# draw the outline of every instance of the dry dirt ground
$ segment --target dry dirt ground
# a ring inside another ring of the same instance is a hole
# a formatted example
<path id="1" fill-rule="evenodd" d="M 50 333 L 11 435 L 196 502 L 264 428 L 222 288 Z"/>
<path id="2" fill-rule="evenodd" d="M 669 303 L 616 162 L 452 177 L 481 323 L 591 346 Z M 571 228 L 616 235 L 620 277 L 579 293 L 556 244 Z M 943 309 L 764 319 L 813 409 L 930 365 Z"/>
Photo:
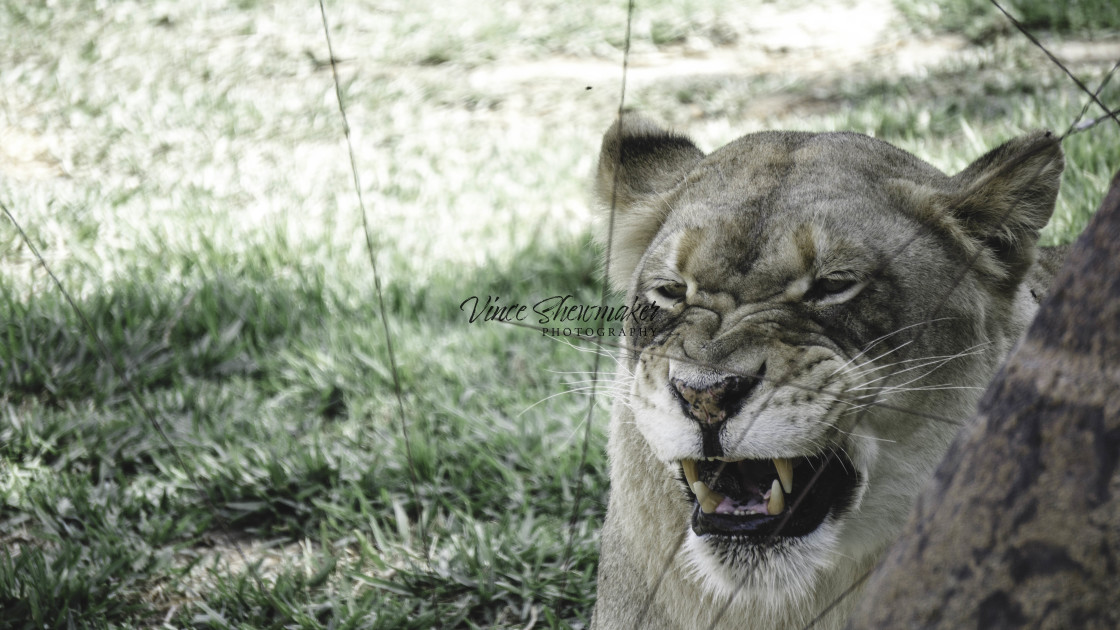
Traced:
<path id="1" fill-rule="evenodd" d="M 789 8 L 774 2 L 751 11 L 737 32 L 713 24 L 706 32 L 669 46 L 653 47 L 644 37 L 633 45 L 626 78 L 628 89 L 637 90 L 676 80 L 706 77 L 748 78 L 779 75 L 789 80 L 828 83 L 852 73 L 872 74 L 884 77 L 924 77 L 930 69 L 954 60 L 981 54 L 981 48 L 960 35 L 942 34 L 917 36 L 901 25 L 902 19 L 890 0 L 854 0 L 850 2 L 809 3 Z M 467 77 L 470 86 L 497 94 L 527 93 L 526 86 L 546 81 L 586 83 L 616 95 L 623 71 L 614 60 L 560 57 L 525 63 L 514 62 L 472 70 Z M 1067 64 L 1099 64 L 1120 60 L 1120 40 L 1070 41 L 1054 44 L 1051 50 Z M 762 96 L 739 114 L 742 119 L 764 120 L 783 117 L 812 99 L 801 93 L 772 93 Z M 702 115 L 698 106 L 691 112 L 695 118 Z"/>

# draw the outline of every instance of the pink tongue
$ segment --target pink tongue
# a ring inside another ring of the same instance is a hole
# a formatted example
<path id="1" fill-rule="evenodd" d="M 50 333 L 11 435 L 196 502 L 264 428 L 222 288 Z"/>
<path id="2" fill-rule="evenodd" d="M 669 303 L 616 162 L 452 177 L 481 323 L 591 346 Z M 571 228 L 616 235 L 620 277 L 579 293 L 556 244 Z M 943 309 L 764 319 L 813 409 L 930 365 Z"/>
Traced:
<path id="1" fill-rule="evenodd" d="M 744 505 L 737 502 L 731 498 L 725 496 L 719 505 L 715 509 L 715 514 L 733 514 L 737 511 L 741 511 L 749 514 L 755 514 L 768 515 L 767 502 L 764 500 L 752 500 L 748 503 Z"/>

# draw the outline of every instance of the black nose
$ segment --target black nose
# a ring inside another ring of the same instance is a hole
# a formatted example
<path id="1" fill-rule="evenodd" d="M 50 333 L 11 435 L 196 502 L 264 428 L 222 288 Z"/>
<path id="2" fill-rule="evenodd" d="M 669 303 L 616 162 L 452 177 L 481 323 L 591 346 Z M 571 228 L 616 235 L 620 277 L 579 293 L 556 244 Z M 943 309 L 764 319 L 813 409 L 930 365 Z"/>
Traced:
<path id="1" fill-rule="evenodd" d="M 736 413 L 744 401 L 761 381 L 765 371 L 765 363 L 757 369 L 755 376 L 731 375 L 707 387 L 694 387 L 682 380 L 675 378 L 671 379 L 672 390 L 686 415 L 697 421 L 703 426 L 713 426 L 721 423 Z"/>

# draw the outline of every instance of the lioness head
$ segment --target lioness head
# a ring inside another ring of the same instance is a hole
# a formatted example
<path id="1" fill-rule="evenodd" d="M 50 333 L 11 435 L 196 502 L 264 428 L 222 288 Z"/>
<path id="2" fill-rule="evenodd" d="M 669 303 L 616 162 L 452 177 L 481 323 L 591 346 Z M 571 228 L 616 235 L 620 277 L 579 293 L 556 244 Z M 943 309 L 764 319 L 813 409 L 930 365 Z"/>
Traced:
<path id="1" fill-rule="evenodd" d="M 635 115 L 626 115 L 604 137 L 597 179 L 598 200 L 610 217 L 605 237 L 610 281 L 632 303 L 658 305 L 657 316 L 629 340 L 610 435 L 612 495 L 604 536 L 597 624 L 606 628 L 630 622 L 640 607 L 620 600 L 644 598 L 643 619 L 703 621 L 703 609 L 735 596 L 756 620 L 812 619 L 815 603 L 843 590 L 878 557 L 903 524 L 914 497 L 1036 308 L 1022 282 L 1035 260 L 1035 244 L 1053 209 L 1063 163 L 1059 140 L 1044 132 L 1009 141 L 953 177 L 882 141 L 854 133 L 765 132 L 748 135 L 706 156 L 690 141 Z M 803 609 L 797 616 L 776 613 L 782 606 Z"/>

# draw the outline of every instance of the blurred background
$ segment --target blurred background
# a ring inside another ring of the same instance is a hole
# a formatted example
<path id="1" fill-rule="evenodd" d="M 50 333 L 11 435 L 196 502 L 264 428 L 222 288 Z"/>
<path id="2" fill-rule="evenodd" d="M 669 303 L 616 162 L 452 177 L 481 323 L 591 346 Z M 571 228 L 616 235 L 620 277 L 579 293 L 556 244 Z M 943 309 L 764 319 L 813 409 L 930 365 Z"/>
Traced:
<path id="1" fill-rule="evenodd" d="M 605 431 L 615 348 L 603 347 L 597 374 L 593 344 L 492 322 L 470 322 L 459 304 L 473 296 L 527 304 L 559 294 L 598 304 L 601 288 L 589 187 L 601 136 L 619 111 L 628 12 L 625 2 L 441 0 L 325 3 L 372 245 L 367 248 L 318 4 L 307 2 L 0 1 L 0 203 L 9 214 L 0 217 L 0 627 L 394 628 L 585 627 L 594 598 L 598 532 L 606 501 Z M 1036 128 L 1064 131 L 1103 114 L 1072 81 L 986 1 L 649 0 L 635 3 L 624 104 L 691 136 L 705 151 L 760 129 L 853 130 L 883 138 L 952 173 L 1004 140 Z M 1006 5 L 1093 91 L 1120 60 L 1120 6 L 1111 0 L 1009 0 Z M 1064 140 L 1068 168 L 1046 243 L 1071 241 L 1096 207 L 1120 158 L 1120 128 L 1109 121 Z M 397 400 L 370 255 L 378 266 L 401 395 Z M 1113 77 L 1099 98 L 1120 108 L 1120 78 Z"/>

